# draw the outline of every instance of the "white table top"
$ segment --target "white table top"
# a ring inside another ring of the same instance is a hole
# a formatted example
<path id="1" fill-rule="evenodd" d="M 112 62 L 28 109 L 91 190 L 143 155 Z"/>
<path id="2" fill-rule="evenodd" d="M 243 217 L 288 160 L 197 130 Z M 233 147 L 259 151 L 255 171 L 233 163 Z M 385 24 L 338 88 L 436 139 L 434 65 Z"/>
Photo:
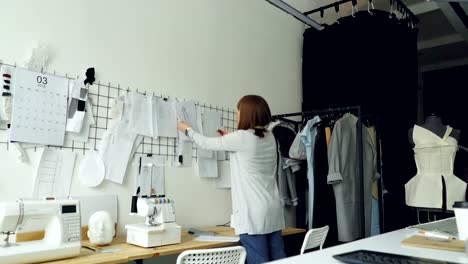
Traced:
<path id="1" fill-rule="evenodd" d="M 362 249 L 363 250 L 370 250 L 403 255 L 453 262 L 458 263 L 468 263 L 468 256 L 466 253 L 429 249 L 414 247 L 401 246 L 400 242 L 405 239 L 417 233 L 416 230 L 401 229 L 399 230 L 376 236 L 325 249 L 273 262 L 271 262 L 277 264 L 296 263 L 300 264 L 321 263 L 343 263 L 333 258 L 333 255 Z"/>

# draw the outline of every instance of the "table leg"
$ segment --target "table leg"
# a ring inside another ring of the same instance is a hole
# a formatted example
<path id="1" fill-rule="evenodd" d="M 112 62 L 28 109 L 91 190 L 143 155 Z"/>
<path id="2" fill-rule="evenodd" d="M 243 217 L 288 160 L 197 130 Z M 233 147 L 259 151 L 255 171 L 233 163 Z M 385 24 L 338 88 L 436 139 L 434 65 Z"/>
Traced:
<path id="1" fill-rule="evenodd" d="M 137 259 L 139 260 L 134 260 L 136 264 L 143 264 L 143 259 Z"/>

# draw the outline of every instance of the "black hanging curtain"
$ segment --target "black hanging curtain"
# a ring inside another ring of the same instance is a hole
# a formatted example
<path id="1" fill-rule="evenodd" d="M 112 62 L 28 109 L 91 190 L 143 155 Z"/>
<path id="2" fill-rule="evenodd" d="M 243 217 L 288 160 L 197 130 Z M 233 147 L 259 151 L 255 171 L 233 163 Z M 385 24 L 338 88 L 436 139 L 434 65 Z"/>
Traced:
<path id="1" fill-rule="evenodd" d="M 338 23 L 326 26 L 324 30 L 307 29 L 304 33 L 303 56 L 303 110 L 318 109 L 348 105 L 361 105 L 364 114 L 378 115 L 380 135 L 383 141 L 382 150 L 384 184 L 389 193 L 385 195 L 384 214 L 385 231 L 395 230 L 411 224 L 406 216 L 414 214 L 405 204 L 404 184 L 415 174 L 413 155 L 408 139 L 408 129 L 416 123 L 418 66 L 417 61 L 417 29 L 413 29 L 406 20 L 399 20 L 393 16 L 391 19 L 388 12 L 374 10 L 372 15 L 365 11 L 359 12 L 352 16 L 341 18 Z"/>

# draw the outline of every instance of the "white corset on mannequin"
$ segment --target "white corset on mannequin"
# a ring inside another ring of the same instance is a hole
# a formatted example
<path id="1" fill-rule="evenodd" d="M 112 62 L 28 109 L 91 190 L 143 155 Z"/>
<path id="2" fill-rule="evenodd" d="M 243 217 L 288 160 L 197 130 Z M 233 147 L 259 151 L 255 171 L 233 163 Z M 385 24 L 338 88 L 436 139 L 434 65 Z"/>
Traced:
<path id="1" fill-rule="evenodd" d="M 445 134 L 442 138 L 425 128 L 415 125 L 413 131 L 413 135 L 415 159 L 418 172 L 409 182 L 405 184 L 406 200 L 407 205 L 415 207 L 441 209 L 443 205 L 443 193 L 442 176 L 444 177 L 447 194 L 447 209 L 451 211 L 454 201 L 464 201 L 467 184 L 458 178 L 453 173 L 453 169 L 456 153 L 458 149 L 458 144 L 456 139 L 449 136 L 452 132 L 452 128 L 448 126 Z"/>

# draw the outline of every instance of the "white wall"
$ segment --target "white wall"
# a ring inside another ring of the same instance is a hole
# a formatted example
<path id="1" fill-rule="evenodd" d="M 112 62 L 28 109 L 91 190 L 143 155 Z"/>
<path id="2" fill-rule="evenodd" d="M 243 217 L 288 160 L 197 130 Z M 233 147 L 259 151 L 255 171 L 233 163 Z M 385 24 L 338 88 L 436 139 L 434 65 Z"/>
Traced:
<path id="1" fill-rule="evenodd" d="M 234 108 L 238 99 L 244 94 L 260 94 L 266 98 L 274 113 L 298 111 L 301 105 L 301 61 L 303 24 L 262 0 L 138 0 L 83 0 L 79 1 L 49 0 L 18 0 L 12 1 L 0 0 L 2 14 L 0 18 L 0 60 L 6 63 L 21 65 L 32 48 L 39 43 L 46 44 L 50 47 L 50 61 L 45 71 L 72 76 L 83 75 L 85 69 L 91 66 L 96 68 L 97 78 L 102 82 L 178 97 Z M 197 178 L 190 169 L 173 169 L 167 169 L 167 194 L 176 200 L 177 222 L 185 227 L 197 227 L 221 224 L 229 221 L 230 207 L 230 191 L 216 189 L 213 181 Z M 17 162 L 12 151 L 7 152 L 4 145 L 0 145 L 0 200 L 11 200 L 30 195 L 35 164 L 39 161 L 37 153 L 28 151 L 32 159 L 28 165 Z M 107 182 L 95 190 L 82 187 L 74 178 L 71 194 L 111 193 L 119 195 L 121 231 L 125 222 L 136 221 L 128 216 L 130 197 L 134 175 L 127 175 L 124 186 Z M 313 7 L 311 1 L 305 0 L 287 1 L 304 11 Z"/>

